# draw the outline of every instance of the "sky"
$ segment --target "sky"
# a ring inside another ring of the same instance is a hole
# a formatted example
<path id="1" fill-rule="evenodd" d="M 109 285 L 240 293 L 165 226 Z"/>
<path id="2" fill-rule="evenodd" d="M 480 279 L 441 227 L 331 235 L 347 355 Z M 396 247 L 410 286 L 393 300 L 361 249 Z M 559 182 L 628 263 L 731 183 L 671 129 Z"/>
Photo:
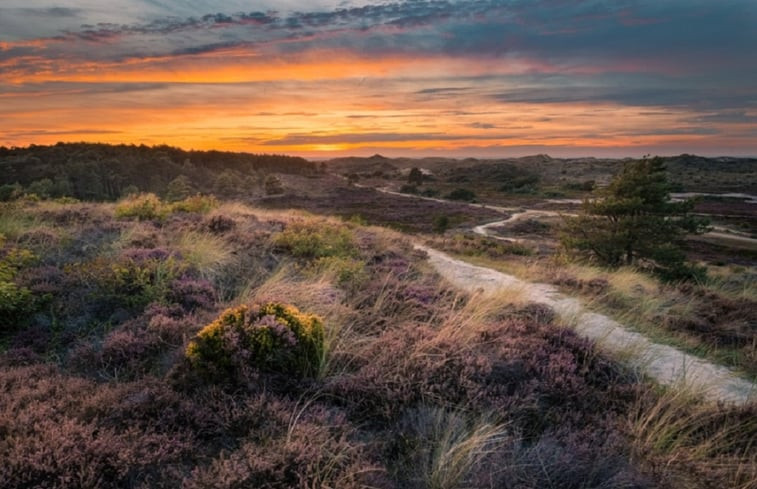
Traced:
<path id="1" fill-rule="evenodd" d="M 184 148 L 296 154 L 315 159 L 351 155 L 483 157 L 493 158 L 545 153 L 555 157 L 633 157 L 689 153 L 713 156 L 757 156 L 757 0 L 417 0 L 405 1 L 79 0 L 0 0 L 0 146 L 21 146 L 69 141 L 173 145 Z"/>

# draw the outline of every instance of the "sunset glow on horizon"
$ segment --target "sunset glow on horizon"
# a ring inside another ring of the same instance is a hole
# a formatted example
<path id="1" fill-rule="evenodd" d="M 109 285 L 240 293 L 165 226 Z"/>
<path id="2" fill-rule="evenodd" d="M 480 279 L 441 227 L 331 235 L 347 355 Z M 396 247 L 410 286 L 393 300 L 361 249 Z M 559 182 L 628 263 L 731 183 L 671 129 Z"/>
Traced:
<path id="1" fill-rule="evenodd" d="M 69 141 L 173 145 L 184 148 L 296 154 L 317 159 L 348 155 L 498 157 L 545 153 L 555 156 L 639 156 L 647 154 L 757 155 L 757 4 L 751 1 L 594 1 L 522 0 L 330 2 L 185 0 L 181 1 L 125 0 L 114 6 L 92 0 L 6 0 L 0 7 L 0 146 L 21 146 Z"/>

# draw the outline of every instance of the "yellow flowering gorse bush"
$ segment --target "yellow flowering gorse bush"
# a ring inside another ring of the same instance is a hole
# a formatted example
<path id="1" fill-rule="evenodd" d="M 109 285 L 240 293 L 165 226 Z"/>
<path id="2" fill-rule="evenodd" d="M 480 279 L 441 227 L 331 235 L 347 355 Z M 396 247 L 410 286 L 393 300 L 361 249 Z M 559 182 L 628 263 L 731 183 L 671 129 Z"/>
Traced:
<path id="1" fill-rule="evenodd" d="M 244 369 L 252 367 L 260 371 L 280 373 L 298 376 L 316 376 L 323 354 L 324 329 L 321 319 L 317 316 L 303 313 L 293 306 L 272 302 L 261 305 L 249 306 L 244 305 L 226 310 L 214 321 L 203 328 L 188 346 L 185 352 L 191 366 L 208 377 L 219 375 L 232 377 Z"/>

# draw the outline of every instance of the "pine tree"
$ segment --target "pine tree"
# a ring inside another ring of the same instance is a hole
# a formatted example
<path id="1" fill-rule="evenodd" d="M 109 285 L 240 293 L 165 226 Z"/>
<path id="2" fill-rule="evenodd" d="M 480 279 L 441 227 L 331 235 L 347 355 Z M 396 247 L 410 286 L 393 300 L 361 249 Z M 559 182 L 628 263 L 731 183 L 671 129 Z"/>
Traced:
<path id="1" fill-rule="evenodd" d="M 179 175 L 169 183 L 167 187 L 166 200 L 169 202 L 174 202 L 185 199 L 193 194 L 195 191 L 191 181 L 186 175 Z"/>
<path id="2" fill-rule="evenodd" d="M 577 217 L 566 218 L 561 240 L 566 249 L 590 256 L 600 263 L 612 267 L 632 265 L 650 269 L 667 279 L 677 279 L 690 278 L 703 272 L 686 262 L 682 248 L 685 235 L 700 233 L 706 229 L 707 221 L 689 215 L 694 201 L 672 202 L 670 196 L 671 185 L 667 178 L 663 160 L 657 157 L 628 163 L 607 187 L 598 191 L 596 197 L 585 200 L 583 204 L 583 212 Z"/>
<path id="3" fill-rule="evenodd" d="M 408 183 L 415 185 L 422 185 L 423 181 L 423 174 L 421 170 L 417 167 L 413 167 L 410 171 L 408 175 Z"/>

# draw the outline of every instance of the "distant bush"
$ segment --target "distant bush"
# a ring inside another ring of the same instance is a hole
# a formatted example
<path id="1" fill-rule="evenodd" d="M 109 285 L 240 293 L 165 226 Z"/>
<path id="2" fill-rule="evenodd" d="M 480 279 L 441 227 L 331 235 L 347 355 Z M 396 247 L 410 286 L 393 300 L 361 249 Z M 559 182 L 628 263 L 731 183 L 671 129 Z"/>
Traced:
<path id="1" fill-rule="evenodd" d="M 194 188 L 190 179 L 184 175 L 179 175 L 167 185 L 166 200 L 170 202 L 174 202 L 185 199 L 194 193 Z"/>
<path id="2" fill-rule="evenodd" d="M 274 175 L 270 175 L 265 178 L 264 184 L 264 188 L 266 195 L 276 195 L 284 193 L 285 189 L 280 179 Z"/>
<path id="3" fill-rule="evenodd" d="M 0 332 L 16 329 L 19 325 L 27 320 L 29 314 L 34 310 L 34 297 L 28 288 L 19 286 L 14 280 L 20 269 L 34 261 L 36 257 L 28 250 L 18 249 L 11 249 L 0 261 Z"/>
<path id="4" fill-rule="evenodd" d="M 356 255 L 357 249 L 353 234 L 348 227 L 332 224 L 322 221 L 311 221 L 309 222 L 299 222 L 291 224 L 283 231 L 274 236 L 273 241 L 276 246 L 287 251 L 296 257 L 310 259 L 325 257 L 339 256 L 346 257 Z"/>
<path id="5" fill-rule="evenodd" d="M 48 178 L 43 178 L 45 179 L 36 180 L 30 183 L 27 188 L 27 192 L 31 194 L 35 194 L 41 198 L 48 198 L 52 195 L 54 188 L 54 184 L 52 180 Z"/>
<path id="6" fill-rule="evenodd" d="M 15 200 L 19 198 L 23 195 L 23 188 L 20 184 L 16 183 L 14 184 L 4 184 L 0 186 L 0 201 L 4 201 L 3 202 Z"/>
<path id="7" fill-rule="evenodd" d="M 224 215 L 218 214 L 211 217 L 207 222 L 207 227 L 210 232 L 214 234 L 222 234 L 229 231 L 233 229 L 236 225 L 235 221 L 231 218 Z"/>
<path id="8" fill-rule="evenodd" d="M 165 217 L 167 209 L 156 195 L 151 193 L 145 193 L 130 196 L 124 199 L 116 206 L 115 215 L 118 218 L 135 218 L 139 220 L 146 220 L 161 219 Z"/>
<path id="9" fill-rule="evenodd" d="M 298 376 L 312 376 L 318 372 L 323 350 L 324 332 L 321 320 L 316 316 L 302 313 L 295 307 L 278 303 L 268 303 L 261 306 L 242 306 L 225 311 L 220 317 L 202 329 L 187 348 L 185 354 L 192 367 L 207 376 L 222 378 L 232 377 L 251 367 L 262 371 L 280 373 Z"/>
<path id="10" fill-rule="evenodd" d="M 163 219 L 168 215 L 176 212 L 205 213 L 218 205 L 217 200 L 212 196 L 195 195 L 170 204 L 162 202 L 155 194 L 148 193 L 129 196 L 124 199 L 116 206 L 115 215 L 119 218 L 135 218 L 139 220 L 159 220 Z"/>
<path id="11" fill-rule="evenodd" d="M 72 284 L 84 285 L 90 289 L 89 297 L 96 299 L 97 306 L 107 312 L 119 307 L 139 311 L 149 303 L 164 301 L 169 293 L 172 282 L 182 274 L 184 266 L 175 258 L 161 253 L 153 255 L 154 250 L 146 250 L 148 253 L 127 255 L 115 261 L 100 257 L 86 262 L 69 264 L 63 269 Z"/>
<path id="12" fill-rule="evenodd" d="M 448 216 L 444 215 L 439 215 L 434 218 L 433 223 L 433 231 L 442 234 L 448 229 L 450 224 Z"/>
<path id="13" fill-rule="evenodd" d="M 504 192 L 525 193 L 531 193 L 535 191 L 535 187 L 539 182 L 539 176 L 535 174 L 528 174 L 524 175 L 518 175 L 505 180 L 503 184 L 500 188 L 500 191 Z"/>
<path id="14" fill-rule="evenodd" d="M 352 287 L 357 286 L 364 282 L 368 277 L 368 273 L 365 268 L 365 262 L 351 257 L 320 257 L 313 264 L 313 270 L 318 273 L 329 272 L 333 273 L 337 284 L 343 287 Z"/>
<path id="15" fill-rule="evenodd" d="M 418 188 L 415 184 L 405 184 L 400 187 L 399 191 L 402 193 L 411 194 L 417 194 L 419 193 Z"/>
<path id="16" fill-rule="evenodd" d="M 476 197 L 475 193 L 468 189 L 458 188 L 446 195 L 446 198 L 452 200 L 469 201 L 473 201 Z"/>
<path id="17" fill-rule="evenodd" d="M 595 189 L 596 185 L 595 180 L 587 180 L 580 182 L 568 182 L 562 185 L 563 188 L 567 190 L 591 191 Z"/>
<path id="18" fill-rule="evenodd" d="M 173 203 L 169 208 L 171 213 L 177 212 L 200 213 L 206 213 L 218 206 L 218 200 L 213 196 L 204 196 L 198 194 Z"/>

